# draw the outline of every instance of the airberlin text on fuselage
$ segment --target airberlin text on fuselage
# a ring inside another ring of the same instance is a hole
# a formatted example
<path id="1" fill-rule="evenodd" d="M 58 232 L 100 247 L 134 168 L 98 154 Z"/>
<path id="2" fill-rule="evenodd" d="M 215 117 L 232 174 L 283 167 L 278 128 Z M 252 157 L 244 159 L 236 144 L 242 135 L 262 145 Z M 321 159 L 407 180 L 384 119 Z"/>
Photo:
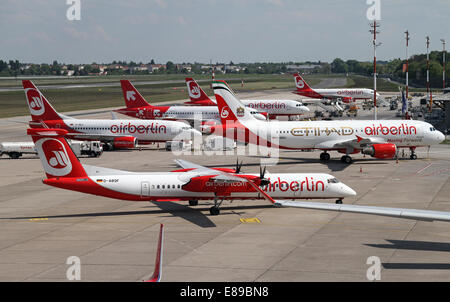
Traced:
<path id="1" fill-rule="evenodd" d="M 266 192 L 272 192 L 278 190 L 284 192 L 289 190 L 294 192 L 301 191 L 324 191 L 325 186 L 323 181 L 314 181 L 313 177 L 307 177 L 302 181 L 293 181 L 289 182 L 285 181 L 279 177 L 275 182 L 271 182 L 269 177 L 270 184 L 264 187 L 263 190 Z M 206 182 L 205 185 L 209 187 L 211 186 L 218 187 L 218 186 L 225 187 L 243 187 L 247 185 L 245 182 L 226 183 Z"/>
<path id="2" fill-rule="evenodd" d="M 117 133 L 122 134 L 126 133 L 135 134 L 133 133 L 145 134 L 154 133 L 152 134 L 159 133 L 166 133 L 168 128 L 164 125 L 160 125 L 157 123 L 152 123 L 148 125 L 134 125 L 130 123 L 124 125 L 124 124 L 120 123 L 120 125 L 111 125 L 110 128 L 111 133 Z"/>
<path id="3" fill-rule="evenodd" d="M 345 126 L 339 127 L 300 127 L 291 129 L 291 134 L 295 136 L 319 136 L 323 135 L 328 136 L 334 133 L 341 135 L 351 135 L 355 134 L 355 129 L 351 127 Z M 382 124 L 369 126 L 364 127 L 364 133 L 367 135 L 417 135 L 417 128 L 414 126 L 409 126 L 403 123 L 399 126 L 391 126 L 389 127 Z"/>
<path id="4" fill-rule="evenodd" d="M 257 102 L 255 103 L 248 103 L 248 105 L 247 106 L 254 109 L 286 109 L 286 104 L 278 102 L 272 103 L 273 104 L 269 103 Z"/>

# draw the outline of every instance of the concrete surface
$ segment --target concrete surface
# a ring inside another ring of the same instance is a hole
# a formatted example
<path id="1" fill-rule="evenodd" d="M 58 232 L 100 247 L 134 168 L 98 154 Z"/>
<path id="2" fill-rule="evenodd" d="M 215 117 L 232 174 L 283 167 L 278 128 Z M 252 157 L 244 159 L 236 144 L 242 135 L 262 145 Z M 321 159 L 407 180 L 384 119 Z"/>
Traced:
<path id="1" fill-rule="evenodd" d="M 422 222 L 357 214 L 324 212 L 289 208 L 274 208 L 262 200 L 225 202 L 220 216 L 209 216 L 210 202 L 203 201 L 196 207 L 189 207 L 186 202 L 144 203 L 122 201 L 62 190 L 44 185 L 41 181 L 45 176 L 40 162 L 35 156 L 25 156 L 21 159 L 0 158 L 0 281 L 66 281 L 67 257 L 78 256 L 81 261 L 81 281 L 138 281 L 152 274 L 160 222 L 165 225 L 165 237 L 162 281 L 366 281 L 367 261 L 368 256 L 378 256 L 382 262 L 381 281 L 450 281 L 450 224 L 443 222 Z M 339 162 L 340 154 L 332 153 L 332 160 L 326 164 L 319 161 L 319 152 L 281 152 L 279 165 L 267 168 L 271 172 L 323 172 L 332 174 L 357 191 L 357 197 L 345 199 L 344 203 L 450 211 L 450 146 L 440 145 L 430 149 L 418 149 L 419 160 L 376 160 L 356 154 L 354 164 L 348 166 Z M 106 152 L 99 158 L 81 158 L 82 163 L 132 171 L 167 171 L 175 168 L 173 161 L 177 156 L 162 150 Z M 0 141 L 29 141 L 25 134 L 26 124 L 11 121 L 26 121 L 28 117 L 0 119 Z M 237 156 L 186 156 L 181 158 L 208 166 L 234 166 Z M 243 172 L 258 172 L 260 156 L 238 156 L 244 161 Z M 287 92 L 275 91 L 266 93 L 266 97 L 299 98 Z M 109 113 L 103 111 L 99 113 L 87 112 L 86 118 L 110 117 Z M 239 218 L 258 218 L 261 223 L 242 223 Z M 380 114 L 387 119 L 395 113 L 382 108 Z M 360 111 L 358 118 L 371 118 L 371 113 Z M 261 97 L 261 93 L 248 93 L 241 97 Z"/>

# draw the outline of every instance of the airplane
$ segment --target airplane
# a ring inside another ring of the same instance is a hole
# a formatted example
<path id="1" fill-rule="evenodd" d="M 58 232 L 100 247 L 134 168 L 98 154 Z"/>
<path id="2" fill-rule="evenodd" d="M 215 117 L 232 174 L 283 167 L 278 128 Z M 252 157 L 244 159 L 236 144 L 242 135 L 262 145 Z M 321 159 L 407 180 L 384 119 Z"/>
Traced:
<path id="1" fill-rule="evenodd" d="M 315 89 L 311 88 L 303 78 L 297 73 L 294 74 L 295 83 L 297 90 L 292 93 L 294 93 L 303 96 L 316 99 L 328 100 L 328 104 L 332 101 L 341 101 L 344 103 L 352 103 L 358 100 L 362 100 L 373 99 L 374 93 L 373 89 L 359 88 L 343 88 L 321 89 Z M 381 98 L 380 93 L 377 93 L 377 98 Z"/>
<path id="2" fill-rule="evenodd" d="M 274 119 L 278 116 L 296 116 L 304 114 L 309 112 L 310 110 L 299 101 L 291 100 L 241 100 L 242 103 L 247 107 L 257 110 L 264 111 L 269 115 L 269 119 Z M 194 79 L 190 78 L 186 78 L 186 83 L 191 102 L 186 102 L 186 104 L 207 106 L 218 106 L 215 100 L 209 98 L 203 90 Z"/>
<path id="3" fill-rule="evenodd" d="M 175 120 L 185 120 L 193 122 L 193 121 L 198 120 L 206 129 L 210 125 L 220 124 L 220 118 L 217 107 L 203 106 L 154 106 L 148 103 L 133 85 L 127 80 L 121 80 L 121 85 L 126 105 L 126 108 L 122 108 L 114 110 L 116 112 L 133 117 L 141 119 L 152 119 Z M 251 112 L 258 120 L 266 120 L 268 115 L 264 112 L 259 112 L 253 109 Z"/>
<path id="4" fill-rule="evenodd" d="M 245 199 L 256 199 L 261 198 L 250 183 L 260 186 L 277 198 L 284 199 L 312 199 L 337 198 L 336 203 L 341 203 L 344 198 L 357 195 L 355 191 L 331 175 L 322 173 L 268 173 L 265 168 L 260 168 L 259 174 L 241 173 L 241 165 L 237 164 L 235 169 L 225 168 L 208 168 L 182 160 L 176 160 L 177 164 L 183 168 L 167 172 L 160 172 L 138 173 L 86 165 L 82 165 L 69 146 L 65 138 L 68 133 L 66 129 L 29 128 L 26 133 L 32 136 L 37 151 L 45 171 L 47 178 L 43 180 L 44 184 L 64 189 L 111 198 L 132 201 L 189 201 L 190 206 L 198 206 L 198 200 L 214 200 L 214 205 L 210 209 L 210 215 L 220 215 L 219 207 L 224 200 Z"/>
<path id="5" fill-rule="evenodd" d="M 225 81 L 213 81 L 213 87 L 223 124 L 211 130 L 214 133 L 247 143 L 282 149 L 297 150 L 301 149 L 322 150 L 320 159 L 324 161 L 331 160 L 328 151 L 337 151 L 344 154 L 341 159 L 342 162 L 349 164 L 353 161 L 349 154 L 361 153 L 377 158 L 394 158 L 397 154 L 397 148 L 409 148 L 411 152 L 410 159 L 416 160 L 415 148 L 437 144 L 444 140 L 445 136 L 430 124 L 425 122 L 412 120 L 345 120 L 323 121 L 281 121 L 277 122 L 259 121 L 253 118 L 243 104 L 239 101 Z"/>
<path id="6" fill-rule="evenodd" d="M 23 86 L 27 100 L 32 120 L 29 124 L 31 128 L 59 128 L 68 130 L 67 137 L 76 140 L 97 140 L 104 143 L 104 150 L 135 148 L 137 144 L 141 145 L 156 142 L 162 142 L 176 140 L 192 140 L 194 136 L 201 137 L 202 133 L 183 122 L 158 120 L 145 120 L 147 121 L 111 119 L 113 120 L 95 119 L 77 119 L 60 114 L 54 109 L 46 98 L 32 82 L 28 80 L 23 80 Z"/>

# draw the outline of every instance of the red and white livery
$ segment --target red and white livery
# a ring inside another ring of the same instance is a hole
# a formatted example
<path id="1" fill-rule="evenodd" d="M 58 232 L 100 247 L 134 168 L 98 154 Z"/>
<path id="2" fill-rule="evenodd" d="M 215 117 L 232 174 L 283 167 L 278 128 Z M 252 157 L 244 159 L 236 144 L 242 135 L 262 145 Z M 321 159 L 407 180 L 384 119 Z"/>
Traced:
<path id="1" fill-rule="evenodd" d="M 146 144 L 154 142 L 162 142 L 176 140 L 193 140 L 194 136 L 201 137 L 201 133 L 185 123 L 176 121 L 154 120 L 129 120 L 117 119 L 113 120 L 93 119 L 77 119 L 60 114 L 54 109 L 45 97 L 30 80 L 23 80 L 23 86 L 27 100 L 32 120 L 29 125 L 33 128 L 58 128 L 68 130 L 67 137 L 72 139 L 83 140 L 98 140 L 104 142 L 106 147 L 113 149 L 133 148 L 138 144 Z"/>
<path id="2" fill-rule="evenodd" d="M 346 120 L 324 121 L 291 121 L 269 122 L 257 121 L 248 113 L 246 108 L 236 97 L 225 81 L 214 81 L 213 86 L 222 120 L 222 125 L 214 129 L 217 134 L 254 144 L 263 145 L 270 147 L 295 150 L 302 149 L 315 149 L 324 150 L 319 159 L 327 161 L 331 158 L 327 151 L 336 151 L 346 154 L 340 159 L 346 163 L 352 163 L 352 158 L 348 155 L 360 152 L 376 158 L 395 158 L 398 148 L 411 148 L 411 159 L 417 158 L 414 152 L 415 148 L 437 144 L 443 141 L 445 137 L 430 124 L 425 122 L 412 120 Z"/>
<path id="3" fill-rule="evenodd" d="M 303 78 L 297 73 L 294 74 L 296 89 L 293 93 L 303 96 L 316 99 L 321 99 L 336 100 L 341 101 L 345 103 L 351 103 L 360 100 L 373 99 L 374 93 L 373 89 L 359 88 L 343 88 L 321 89 L 315 89 L 311 88 Z M 381 97 L 377 92 L 377 98 Z"/>
<path id="4" fill-rule="evenodd" d="M 127 80 L 121 80 L 121 85 L 126 106 L 126 108 L 116 109 L 114 111 L 122 114 L 141 119 L 174 120 L 199 121 L 204 126 L 220 124 L 220 119 L 217 106 L 212 107 L 210 106 L 154 106 L 148 103 L 135 87 Z M 266 114 L 253 110 L 251 112 L 257 120 L 267 120 Z"/>
<path id="5" fill-rule="evenodd" d="M 264 198 L 276 206 L 359 213 L 429 221 L 437 220 L 450 221 L 450 213 L 446 212 L 352 205 L 343 205 L 339 199 L 337 204 L 313 202 L 295 202 L 284 199 L 313 198 L 325 198 L 355 196 L 354 191 L 328 174 L 271 174 L 270 179 L 278 179 L 275 183 L 264 177 L 264 172 L 259 175 L 249 174 L 241 174 L 237 171 L 231 169 L 217 168 L 211 169 L 183 161 L 177 162 L 185 168 L 172 172 L 136 173 L 92 166 L 82 165 L 70 148 L 64 137 L 68 131 L 61 129 L 28 129 L 28 134 L 31 135 L 47 176 L 43 181 L 45 184 L 60 188 L 96 195 L 119 199 L 141 201 L 155 201 L 209 199 L 214 198 L 215 204 L 210 210 L 212 215 L 219 215 L 219 206 L 218 199 L 249 199 Z M 154 273 L 148 281 L 159 281 L 161 277 L 162 254 L 162 226 L 161 228 Z M 273 186 L 273 190 L 266 189 L 269 185 Z M 308 185 L 305 178 L 310 178 Z M 308 187 L 309 191 L 304 189 Z"/>
<path id="6" fill-rule="evenodd" d="M 258 111 L 267 113 L 270 119 L 274 119 L 278 116 L 296 116 L 308 113 L 310 110 L 299 101 L 291 100 L 248 100 L 240 100 L 245 106 Z M 189 95 L 191 101 L 185 103 L 187 104 L 207 106 L 217 106 L 216 100 L 210 99 L 194 79 L 190 78 L 186 78 L 186 83 Z"/>
<path id="7" fill-rule="evenodd" d="M 62 129 L 28 129 L 28 134 L 31 135 L 47 176 L 43 183 L 56 187 L 90 194 L 131 201 L 190 201 L 190 205 L 196 205 L 198 200 L 214 200 L 215 204 L 211 209 L 211 214 L 215 215 L 219 214 L 220 200 L 247 199 L 256 199 L 261 198 L 250 183 L 260 186 L 277 198 L 298 199 L 336 198 L 340 200 L 356 194 L 353 190 L 329 174 L 317 173 L 269 173 L 264 171 L 259 174 L 243 174 L 238 170 L 222 168 L 208 168 L 181 160 L 176 161 L 183 168 L 168 172 L 138 173 L 91 166 L 82 165 L 70 148 L 65 138 L 67 131 Z"/>

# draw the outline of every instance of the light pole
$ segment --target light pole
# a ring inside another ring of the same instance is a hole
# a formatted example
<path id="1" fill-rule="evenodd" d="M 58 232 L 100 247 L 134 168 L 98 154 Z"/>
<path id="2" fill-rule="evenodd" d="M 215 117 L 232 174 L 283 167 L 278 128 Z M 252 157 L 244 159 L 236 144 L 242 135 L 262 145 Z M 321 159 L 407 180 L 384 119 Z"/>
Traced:
<path id="1" fill-rule="evenodd" d="M 376 48 L 382 44 L 380 43 L 376 44 L 376 34 L 380 32 L 376 30 L 380 25 L 376 23 L 376 19 L 370 25 L 371 29 L 370 31 L 373 35 L 374 58 L 374 64 L 373 62 L 374 69 L 373 73 L 374 77 L 374 95 L 373 99 L 374 109 L 374 119 L 377 120 L 377 116 L 376 89 L 376 81 L 377 77 L 376 68 Z"/>
<path id="2" fill-rule="evenodd" d="M 409 40 L 409 30 L 405 31 L 406 37 L 406 98 L 408 102 L 408 98 L 409 84 L 408 86 L 409 78 L 408 70 L 409 68 L 408 52 Z"/>
<path id="3" fill-rule="evenodd" d="M 427 92 L 428 94 L 430 90 L 429 73 L 429 51 L 430 39 L 428 35 L 426 38 L 427 54 L 427 69 L 426 73 L 427 81 Z"/>
<path id="4" fill-rule="evenodd" d="M 445 81 L 445 71 L 446 67 L 445 56 L 446 53 L 445 46 L 446 43 L 444 39 L 439 40 L 442 42 L 443 46 L 443 88 L 444 90 L 446 86 Z"/>

